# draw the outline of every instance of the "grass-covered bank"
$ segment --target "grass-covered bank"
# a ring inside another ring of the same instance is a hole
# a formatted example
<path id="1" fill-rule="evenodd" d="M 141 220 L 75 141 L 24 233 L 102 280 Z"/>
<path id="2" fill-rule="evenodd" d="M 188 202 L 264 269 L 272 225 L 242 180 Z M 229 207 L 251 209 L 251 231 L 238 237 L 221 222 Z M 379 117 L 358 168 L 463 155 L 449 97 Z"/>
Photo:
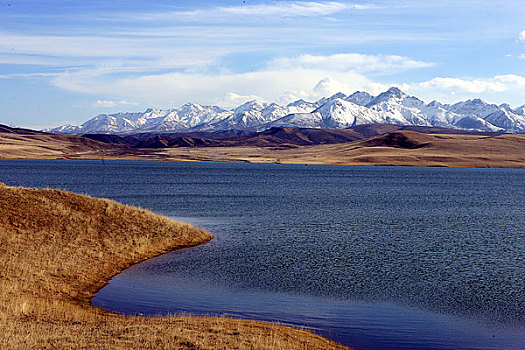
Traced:
<path id="1" fill-rule="evenodd" d="M 174 249 L 203 243 L 213 238 L 210 234 L 186 224 L 178 223 L 145 210 L 119 204 L 109 200 L 92 198 L 57 190 L 30 189 L 10 187 L 0 184 L 0 294 L 0 349 L 67 349 L 71 348 L 152 349 L 170 348 L 177 349 L 340 349 L 344 347 L 308 332 L 292 328 L 257 322 L 216 318 L 144 318 L 124 316 L 98 309 L 90 305 L 90 298 L 113 276 L 132 264 Z"/>
<path id="2" fill-rule="evenodd" d="M 117 159 L 140 160 L 186 161 L 240 162 L 264 163 L 304 164 L 362 165 L 403 166 L 458 167 L 483 168 L 525 168 L 525 135 L 505 134 L 494 136 L 467 134 L 429 134 L 410 131 L 398 131 L 380 134 L 372 137 L 351 142 L 331 143 L 320 143 L 313 145 L 304 145 L 292 144 L 297 135 L 287 142 L 284 138 L 280 144 L 273 140 L 269 145 L 262 147 L 268 139 L 258 139 L 257 144 L 249 143 L 237 146 L 205 147 L 186 147 L 134 148 L 124 147 L 120 144 L 104 143 L 80 137 L 41 133 L 8 133 L 0 131 L 0 159 Z"/>

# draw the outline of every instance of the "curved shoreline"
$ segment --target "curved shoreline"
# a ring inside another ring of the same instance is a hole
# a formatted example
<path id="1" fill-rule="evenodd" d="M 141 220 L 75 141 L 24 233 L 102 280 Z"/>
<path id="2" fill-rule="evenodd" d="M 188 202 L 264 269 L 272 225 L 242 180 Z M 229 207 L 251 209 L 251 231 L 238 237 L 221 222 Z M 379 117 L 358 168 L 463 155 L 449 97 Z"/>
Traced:
<path id="1" fill-rule="evenodd" d="M 117 312 L 113 312 L 97 306 L 93 305 L 92 301 L 98 292 L 108 285 L 113 278 L 132 266 L 161 255 L 165 254 L 181 249 L 185 249 L 199 246 L 207 243 L 215 237 L 211 235 L 212 237 L 208 240 L 199 243 L 188 245 L 177 246 L 170 248 L 168 247 L 163 251 L 158 254 L 156 254 L 149 256 L 144 256 L 141 260 L 134 262 L 130 263 L 119 271 L 109 277 L 104 281 L 103 285 L 95 287 L 96 289 L 92 292 L 92 296 L 89 299 L 89 305 L 97 309 L 112 313 L 119 313 Z"/>
<path id="2" fill-rule="evenodd" d="M 125 268 L 144 260 L 178 248 L 194 246 L 209 241 L 213 235 L 188 225 L 179 223 L 146 210 L 123 205 L 106 199 L 98 199 L 58 190 L 17 188 L 0 184 L 0 263 L 3 267 L 0 274 L 0 348 L 19 349 L 35 348 L 54 349 L 86 348 L 93 349 L 154 349 L 163 348 L 188 349 L 349 349 L 305 330 L 259 322 L 233 319 L 180 317 L 162 318 L 129 317 L 97 308 L 90 304 L 91 297 L 113 277 Z"/>

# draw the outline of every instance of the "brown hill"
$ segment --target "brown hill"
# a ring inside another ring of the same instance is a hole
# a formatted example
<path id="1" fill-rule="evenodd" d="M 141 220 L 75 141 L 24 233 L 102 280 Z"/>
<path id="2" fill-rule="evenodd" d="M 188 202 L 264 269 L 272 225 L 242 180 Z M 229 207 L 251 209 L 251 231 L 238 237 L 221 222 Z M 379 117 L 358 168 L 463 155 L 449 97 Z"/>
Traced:
<path id="1" fill-rule="evenodd" d="M 269 147 L 274 147 L 284 145 L 292 145 L 301 146 L 322 144 L 343 143 L 359 140 L 363 138 L 360 134 L 351 129 L 341 129 L 337 130 L 323 129 L 300 128 L 284 127 L 275 127 L 265 131 L 257 133 L 253 135 L 227 140 L 232 142 L 231 146 L 246 146 Z"/>
<path id="2" fill-rule="evenodd" d="M 221 146 L 246 146 L 273 147 L 288 144 L 300 146 L 345 143 L 352 142 L 380 135 L 390 134 L 399 131 L 411 131 L 423 134 L 454 134 L 475 135 L 494 136 L 499 134 L 430 127 L 414 126 L 407 126 L 388 124 L 368 124 L 364 125 L 359 125 L 345 129 L 322 129 L 306 128 L 284 127 L 275 127 L 265 131 L 261 132 L 234 138 L 223 139 L 224 144 Z"/>
<path id="3" fill-rule="evenodd" d="M 38 131 L 27 129 L 20 128 L 5 126 L 7 125 L 0 124 L 0 133 L 6 133 L 21 134 L 32 135 L 37 134 L 41 134 L 43 133 Z"/>
<path id="4" fill-rule="evenodd" d="M 432 141 L 435 140 L 435 136 L 428 134 L 422 134 L 417 132 L 411 131 L 397 131 L 388 134 L 374 137 L 360 143 L 363 147 L 393 147 L 400 148 L 413 149 L 430 146 Z"/>
<path id="5" fill-rule="evenodd" d="M 525 168 L 525 135 L 515 135 L 507 134 L 494 136 L 450 134 L 421 134 L 410 131 L 398 131 L 391 134 L 377 136 L 357 142 L 304 146 L 290 148 L 274 147 L 215 147 L 193 148 L 168 148 L 159 153 L 166 159 L 175 160 L 224 161 L 305 164 L 383 165 L 430 166 L 481 167 L 498 167 Z"/>
<path id="6" fill-rule="evenodd" d="M 96 141 L 85 137 L 46 133 L 27 129 L 11 128 L 4 125 L 0 125 L 0 158 L 50 158 L 54 159 L 61 158 L 68 158 L 75 155 L 80 155 L 88 153 L 98 152 L 102 153 L 109 150 L 122 149 L 123 146 Z"/>
<path id="7" fill-rule="evenodd" d="M 138 143 L 142 140 L 140 137 L 132 136 L 122 136 L 110 134 L 86 134 L 81 136 L 82 137 L 101 142 L 117 145 L 123 145 L 132 147 Z"/>
<path id="8" fill-rule="evenodd" d="M 273 128 L 263 132 L 246 135 L 230 132 L 213 139 L 200 138 L 194 133 L 192 137 L 179 135 L 133 136 L 97 135 L 103 142 L 83 137 L 48 134 L 25 130 L 0 132 L 0 158 L 39 158 L 58 159 L 62 158 L 103 159 L 184 160 L 328 164 L 402 165 L 431 166 L 496 167 L 525 167 L 525 135 L 482 133 L 447 129 L 379 124 L 357 126 L 349 129 L 332 130 L 289 128 Z M 130 140 L 141 144 L 141 148 L 133 147 L 125 143 Z M 120 142 L 121 138 L 128 141 Z"/>
<path id="9" fill-rule="evenodd" d="M 222 141 L 195 137 L 181 136 L 154 136 L 154 137 L 143 140 L 137 143 L 132 147 L 137 148 L 157 148 L 180 147 L 198 147 L 217 146 L 222 144 Z"/>
<path id="10" fill-rule="evenodd" d="M 387 124 L 369 124 L 367 125 L 360 125 L 345 129 L 322 129 L 287 127 L 274 127 L 264 131 L 238 135 L 234 133 L 227 134 L 205 133 L 183 133 L 159 135 L 131 135 L 124 137 L 113 136 L 119 139 L 111 139 L 106 135 L 84 135 L 88 137 L 106 142 L 121 144 L 125 143 L 134 148 L 159 148 L 182 147 L 242 147 L 246 146 L 261 147 L 283 147 L 346 143 L 399 131 L 411 131 L 429 134 L 458 134 L 494 136 L 495 134 L 430 127 L 406 126 Z M 142 141 L 137 142 L 138 138 Z"/>

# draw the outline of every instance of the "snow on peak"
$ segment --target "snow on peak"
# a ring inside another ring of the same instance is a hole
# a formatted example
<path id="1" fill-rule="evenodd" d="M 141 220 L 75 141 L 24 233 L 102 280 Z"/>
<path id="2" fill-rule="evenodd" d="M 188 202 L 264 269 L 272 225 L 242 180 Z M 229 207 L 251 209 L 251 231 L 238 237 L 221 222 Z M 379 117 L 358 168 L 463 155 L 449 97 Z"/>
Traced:
<path id="1" fill-rule="evenodd" d="M 45 131 L 69 134 L 102 133 L 176 132 L 207 130 L 212 131 L 235 129 L 236 130 L 262 130 L 274 126 L 288 126 L 322 128 L 342 128 L 360 124 L 377 123 L 385 123 L 405 125 L 416 125 L 489 131 L 525 133 L 525 105 L 514 109 L 508 104 L 497 105 L 488 103 L 478 98 L 460 102 L 450 105 L 434 101 L 427 104 L 415 97 L 407 95 L 397 87 L 392 87 L 375 97 L 366 92 L 358 91 L 348 96 L 343 93 L 337 93 L 328 98 L 324 97 L 315 102 L 308 102 L 301 99 L 284 106 L 255 100 L 249 101 L 231 110 L 226 110 L 216 106 L 207 106 L 189 102 L 176 109 L 160 109 L 148 108 L 145 112 L 127 113 L 100 114 L 79 126 L 66 125 Z"/>
<path id="2" fill-rule="evenodd" d="M 372 101 L 374 97 L 368 93 L 366 92 L 357 91 L 351 95 L 345 98 L 346 101 L 349 101 L 359 105 L 364 106 L 371 102 Z"/>
<path id="3" fill-rule="evenodd" d="M 515 113 L 514 109 L 507 103 L 503 103 L 499 105 L 499 108 L 510 112 Z"/>
<path id="4" fill-rule="evenodd" d="M 367 105 L 367 106 L 371 106 L 379 104 L 383 102 L 401 100 L 408 96 L 398 88 L 396 87 L 391 87 L 386 91 L 380 94 L 376 97 L 371 100 Z"/>
<path id="5" fill-rule="evenodd" d="M 203 108 L 204 107 L 199 104 L 191 102 L 189 102 L 183 105 L 179 108 L 180 111 L 187 110 L 202 110 Z"/>
<path id="6" fill-rule="evenodd" d="M 406 96 L 406 94 L 398 88 L 394 86 L 393 86 L 389 88 L 386 93 L 396 97 L 397 98 L 401 98 L 404 96 Z"/>
<path id="7" fill-rule="evenodd" d="M 468 116 L 474 116 L 479 117 L 484 119 L 486 116 L 499 110 L 498 106 L 493 104 L 489 104 L 482 100 L 478 98 L 474 99 L 470 99 L 466 101 L 459 102 L 451 106 L 450 106 L 449 110 L 458 114 L 462 114 Z"/>
<path id="8" fill-rule="evenodd" d="M 525 105 L 523 105 L 514 109 L 514 112 L 519 115 L 525 116 Z"/>
<path id="9" fill-rule="evenodd" d="M 300 106 L 306 104 L 307 104 L 309 103 L 302 99 L 298 99 L 300 100 L 297 100 L 288 104 L 287 107 L 291 107 Z"/>
<path id="10" fill-rule="evenodd" d="M 340 92 L 339 92 L 335 94 L 330 97 L 329 98 L 328 100 L 342 99 L 348 98 L 347 97 L 344 93 Z"/>
<path id="11" fill-rule="evenodd" d="M 234 109 L 234 113 L 240 113 L 253 110 L 257 110 L 260 111 L 265 108 L 267 104 L 261 101 L 255 100 L 251 100 L 241 105 Z"/>
<path id="12" fill-rule="evenodd" d="M 445 106 L 443 104 L 435 100 L 434 100 L 428 104 L 427 107 L 431 107 L 442 108 Z"/>

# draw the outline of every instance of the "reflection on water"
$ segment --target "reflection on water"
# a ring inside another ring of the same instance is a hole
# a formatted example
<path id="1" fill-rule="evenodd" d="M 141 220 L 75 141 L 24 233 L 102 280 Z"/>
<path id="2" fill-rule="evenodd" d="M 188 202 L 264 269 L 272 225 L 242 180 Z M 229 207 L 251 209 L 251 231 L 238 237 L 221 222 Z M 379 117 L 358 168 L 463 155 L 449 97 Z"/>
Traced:
<path id="1" fill-rule="evenodd" d="M 133 267 L 116 278 L 94 298 L 94 304 L 127 313 L 151 313 L 182 312 L 222 314 L 310 326 L 327 336 L 358 348 L 381 349 L 524 349 L 525 306 L 524 255 L 525 204 L 524 171 L 507 169 L 454 169 L 432 168 L 261 165 L 245 164 L 122 162 L 0 161 L 0 180 L 9 184 L 58 187 L 138 205 L 193 223 L 212 232 L 217 238 L 204 246 L 174 252 Z"/>

